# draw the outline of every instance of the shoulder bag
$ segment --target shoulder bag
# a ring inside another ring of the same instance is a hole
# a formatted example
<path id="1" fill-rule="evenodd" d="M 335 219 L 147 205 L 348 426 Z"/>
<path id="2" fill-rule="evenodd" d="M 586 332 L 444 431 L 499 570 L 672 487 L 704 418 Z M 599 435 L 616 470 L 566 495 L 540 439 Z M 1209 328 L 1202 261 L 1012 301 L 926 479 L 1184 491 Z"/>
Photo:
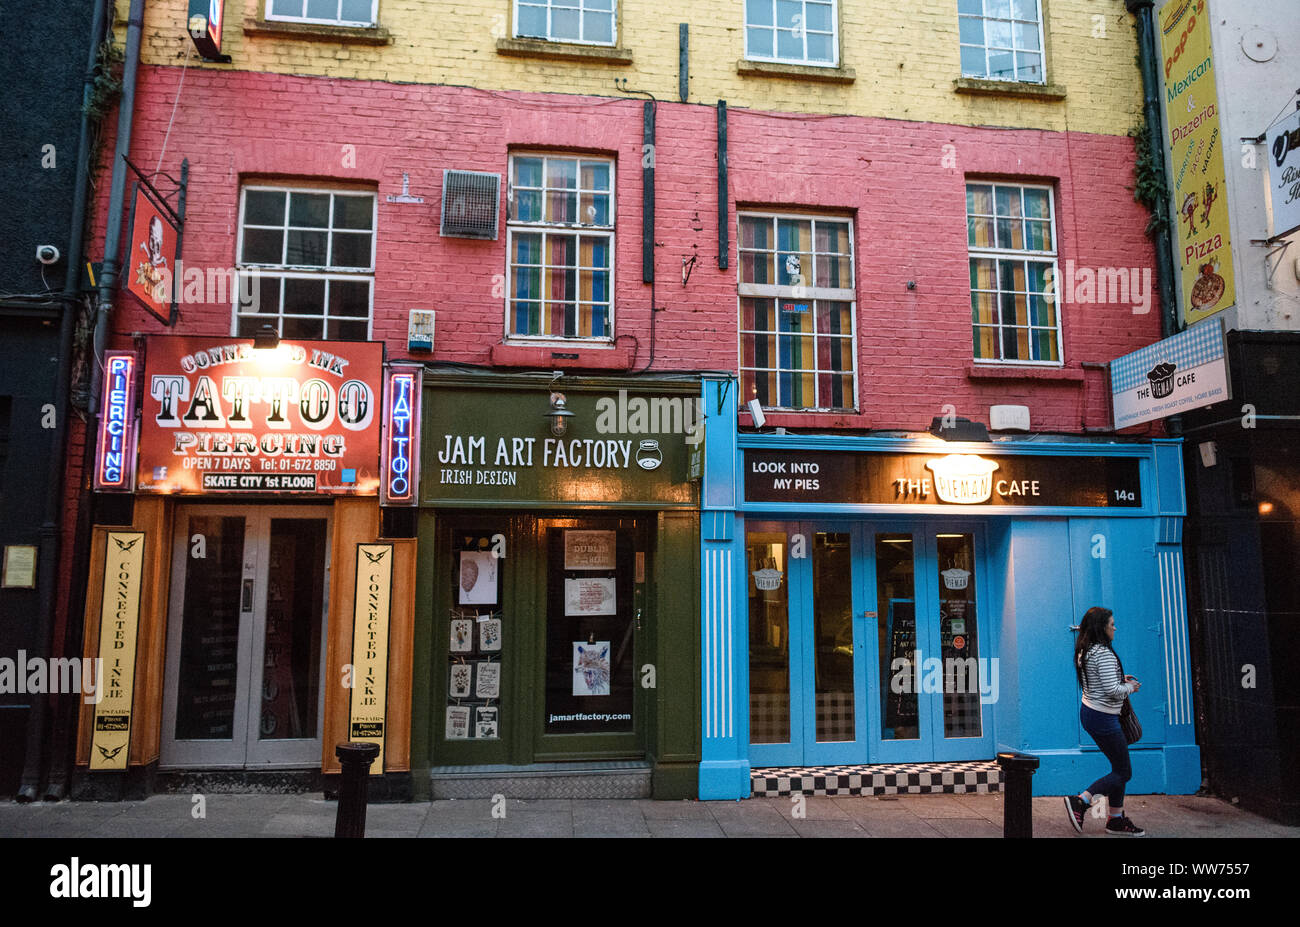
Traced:
<path id="1" fill-rule="evenodd" d="M 1129 698 L 1126 696 L 1120 713 L 1119 720 L 1127 744 L 1131 745 L 1139 741 L 1142 736 L 1142 727 Z M 1122 663 L 1116 654 L 1116 659 L 1119 666 L 1119 671 L 1122 679 L 1124 675 Z"/>

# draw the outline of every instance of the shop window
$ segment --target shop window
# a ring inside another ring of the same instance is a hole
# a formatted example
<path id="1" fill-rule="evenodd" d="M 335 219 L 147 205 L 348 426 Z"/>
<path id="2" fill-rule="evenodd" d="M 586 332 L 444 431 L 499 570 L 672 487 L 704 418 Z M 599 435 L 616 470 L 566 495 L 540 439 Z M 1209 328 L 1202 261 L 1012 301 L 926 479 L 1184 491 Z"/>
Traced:
<path id="1" fill-rule="evenodd" d="M 465 530 L 455 533 L 452 582 L 453 604 L 448 624 L 442 626 L 448 642 L 448 659 L 444 738 L 450 740 L 495 741 L 501 738 L 501 715 L 503 655 L 509 648 L 502 642 L 508 623 L 503 621 L 502 574 L 506 561 L 494 547 L 493 537 L 501 537 L 486 530 Z"/>
<path id="2" fill-rule="evenodd" d="M 967 215 L 974 358 L 978 361 L 1060 365 L 1062 354 L 1060 317 L 1052 285 L 1057 276 L 1053 197 L 1051 188 L 974 182 L 967 184 Z"/>
<path id="3" fill-rule="evenodd" d="M 267 0 L 265 19 L 272 21 L 282 21 L 355 27 L 369 27 L 375 25 L 377 0 Z"/>
<path id="4" fill-rule="evenodd" d="M 958 0 L 959 37 L 962 75 L 966 77 L 1034 83 L 1044 83 L 1042 19 L 1038 0 Z"/>
<path id="5" fill-rule="evenodd" d="M 282 337 L 304 339 L 368 340 L 373 299 L 376 195 L 368 193 L 290 188 L 249 187 L 242 190 L 238 252 L 239 283 L 235 296 L 235 334 L 251 338 L 265 323 L 275 326 Z"/>
<path id="6" fill-rule="evenodd" d="M 614 45 L 616 38 L 616 0 L 516 0 L 514 12 L 514 37 L 519 38 L 534 38 L 552 41 L 599 45 Z"/>
<path id="7" fill-rule="evenodd" d="M 799 410 L 853 410 L 857 406 L 853 232 L 849 218 L 748 214 L 739 216 L 739 301 L 740 365 L 744 401 L 756 396 L 764 408 Z"/>
<path id="8" fill-rule="evenodd" d="M 538 154 L 513 154 L 510 160 L 509 213 L 507 227 L 507 335 L 513 339 L 612 341 L 614 317 L 613 289 L 614 211 L 614 162 L 609 159 Z"/>
<path id="9" fill-rule="evenodd" d="M 748 60 L 831 67 L 838 66 L 838 13 L 836 0 L 745 0 L 745 55 Z"/>

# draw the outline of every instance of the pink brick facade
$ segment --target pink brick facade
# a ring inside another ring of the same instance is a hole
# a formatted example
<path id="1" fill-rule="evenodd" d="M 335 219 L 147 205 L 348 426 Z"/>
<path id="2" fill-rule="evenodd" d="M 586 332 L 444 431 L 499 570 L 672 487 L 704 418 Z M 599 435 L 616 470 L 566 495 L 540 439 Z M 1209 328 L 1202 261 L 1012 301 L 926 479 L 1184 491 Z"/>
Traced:
<path id="1" fill-rule="evenodd" d="M 715 108 L 660 102 L 657 112 L 657 316 L 653 370 L 737 370 L 736 207 L 823 209 L 854 218 L 858 332 L 859 414 L 772 414 L 768 422 L 789 427 L 922 430 L 950 404 L 959 415 L 987 422 L 990 404 L 1015 403 L 1030 406 L 1033 431 L 1077 432 L 1108 425 L 1107 384 L 1099 364 L 1160 338 L 1160 307 L 1154 294 L 1148 313 L 1136 314 L 1129 305 L 1067 305 L 1064 314 L 1064 368 L 975 369 L 972 360 L 964 186 L 968 178 L 1001 178 L 1053 186 L 1060 265 L 1154 268 L 1153 249 L 1143 232 L 1147 216 L 1131 197 L 1133 146 L 1128 137 L 729 110 L 729 267 L 718 269 Z M 379 194 L 373 337 L 387 342 L 389 359 L 404 357 L 408 309 L 437 309 L 436 361 L 548 367 L 550 350 L 503 350 L 506 235 L 493 242 L 439 237 L 440 172 L 447 168 L 507 173 L 508 152 L 520 148 L 588 151 L 614 156 L 616 167 L 615 350 L 582 349 L 579 365 L 614 372 L 645 368 L 651 349 L 651 287 L 641 282 L 642 101 L 295 77 L 283 75 L 199 70 L 188 72 L 162 166 L 175 173 L 182 156 L 191 162 L 183 259 L 188 267 L 229 268 L 235 259 L 240 185 L 257 179 L 299 180 L 312 185 L 360 185 Z M 181 69 L 145 66 L 140 71 L 132 159 L 141 166 L 156 165 L 171 116 Z M 232 328 L 230 304 L 182 304 L 177 334 L 228 334 Z M 128 299 L 120 299 L 111 325 L 115 343 L 164 329 Z M 384 197 L 401 192 L 403 171 L 424 205 L 388 204 Z M 91 241 L 103 242 L 107 187 L 104 183 Z M 681 284 L 681 259 L 698 256 L 689 284 Z"/>

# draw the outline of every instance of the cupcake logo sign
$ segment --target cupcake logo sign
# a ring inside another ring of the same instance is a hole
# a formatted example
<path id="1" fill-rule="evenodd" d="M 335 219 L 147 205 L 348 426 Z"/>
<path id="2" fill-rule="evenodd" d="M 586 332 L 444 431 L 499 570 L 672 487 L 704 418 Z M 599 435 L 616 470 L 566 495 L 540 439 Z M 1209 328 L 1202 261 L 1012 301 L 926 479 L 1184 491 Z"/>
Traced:
<path id="1" fill-rule="evenodd" d="M 941 501 L 958 504 L 978 504 L 986 502 L 991 498 L 993 487 L 992 473 L 1000 466 L 995 462 L 983 459 L 977 455 L 961 454 L 951 454 L 939 459 L 927 461 L 926 467 L 934 473 L 935 491 Z"/>
<path id="2" fill-rule="evenodd" d="M 1176 363 L 1161 361 L 1147 373 L 1147 377 L 1150 382 L 1151 398 L 1162 398 L 1170 395 L 1174 389 L 1174 374 L 1177 368 Z"/>

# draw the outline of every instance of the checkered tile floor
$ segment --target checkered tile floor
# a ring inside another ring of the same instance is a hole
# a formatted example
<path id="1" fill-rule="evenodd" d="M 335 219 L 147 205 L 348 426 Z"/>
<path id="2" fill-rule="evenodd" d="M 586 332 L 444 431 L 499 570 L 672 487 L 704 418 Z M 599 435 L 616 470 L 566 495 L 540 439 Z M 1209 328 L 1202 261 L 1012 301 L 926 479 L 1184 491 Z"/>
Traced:
<path id="1" fill-rule="evenodd" d="M 817 795 L 874 795 L 994 792 L 1001 790 L 1001 771 L 995 761 L 846 766 L 754 768 L 751 773 L 752 794 L 756 797 L 784 796 L 794 794 Z"/>

